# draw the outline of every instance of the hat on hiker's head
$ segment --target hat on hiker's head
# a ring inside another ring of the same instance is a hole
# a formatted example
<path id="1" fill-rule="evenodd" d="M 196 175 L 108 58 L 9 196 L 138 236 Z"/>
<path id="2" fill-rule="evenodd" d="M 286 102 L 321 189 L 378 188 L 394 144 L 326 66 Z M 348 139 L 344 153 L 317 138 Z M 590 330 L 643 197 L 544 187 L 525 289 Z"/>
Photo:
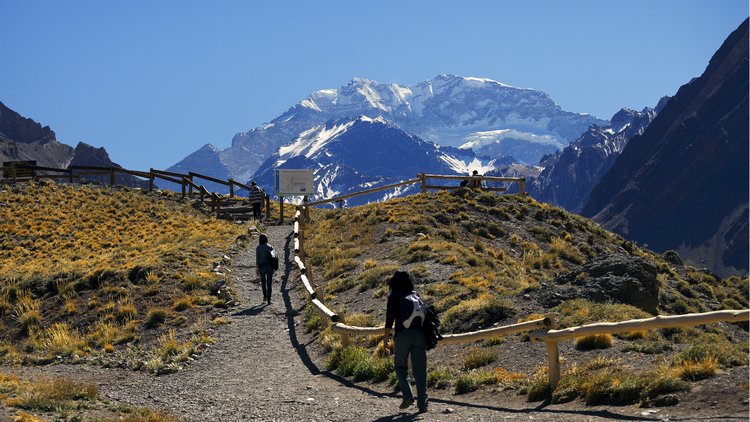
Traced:
<path id="1" fill-rule="evenodd" d="M 474 170 L 472 174 L 473 175 L 478 175 L 478 171 L 476 170 Z"/>
<path id="2" fill-rule="evenodd" d="M 389 282 L 389 286 L 392 291 L 400 293 L 408 294 L 414 290 L 414 286 L 411 275 L 407 271 L 399 270 L 394 273 Z"/>
<path id="3" fill-rule="evenodd" d="M 268 239 L 267 235 L 263 234 L 260 234 L 259 239 L 259 244 L 266 244 L 268 243 Z"/>
<path id="4" fill-rule="evenodd" d="M 256 182 L 254 181 L 252 181 L 251 184 L 251 186 L 256 186 Z"/>

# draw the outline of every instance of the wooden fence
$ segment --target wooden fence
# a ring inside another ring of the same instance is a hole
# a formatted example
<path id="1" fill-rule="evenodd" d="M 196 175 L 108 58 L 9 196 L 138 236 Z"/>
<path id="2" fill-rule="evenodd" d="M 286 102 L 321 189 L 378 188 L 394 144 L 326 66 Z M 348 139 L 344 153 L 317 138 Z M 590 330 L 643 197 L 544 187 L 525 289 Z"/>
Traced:
<path id="1" fill-rule="evenodd" d="M 148 172 L 124 169 L 119 167 L 80 166 L 74 165 L 64 169 L 33 165 L 26 162 L 8 162 L 3 165 L 4 180 L 13 184 L 30 180 L 53 179 L 60 179 L 71 183 L 80 182 L 82 177 L 91 176 L 109 176 L 109 184 L 112 186 L 116 185 L 116 175 L 121 174 L 133 176 L 148 180 L 148 191 L 156 189 L 155 180 L 158 179 L 173 183 L 181 186 L 181 193 L 183 197 L 197 195 L 200 200 L 209 206 L 211 213 L 217 216 L 226 215 L 231 216 L 238 213 L 246 213 L 252 210 L 247 207 L 235 207 L 231 200 L 235 198 L 235 187 L 240 187 L 249 191 L 251 187 L 230 179 L 226 181 L 198 173 L 190 172 L 186 174 L 155 169 L 151 168 Z M 194 179 L 202 179 L 230 187 L 228 199 L 223 195 L 208 191 L 204 186 L 196 183 Z M 265 195 L 265 209 L 267 218 L 270 218 L 270 197 Z M 39 174 L 39 171 L 55 174 Z"/>
<path id="2" fill-rule="evenodd" d="M 530 337 L 533 341 L 545 343 L 547 348 L 550 392 L 554 391 L 560 379 L 560 363 L 558 343 L 580 337 L 598 334 L 609 334 L 700 325 L 718 322 L 746 322 L 750 320 L 750 310 L 724 310 L 705 313 L 655 317 L 611 323 L 605 322 L 555 330 L 552 318 L 547 317 L 514 324 L 465 333 L 447 334 L 437 345 L 444 345 L 468 343 L 486 339 L 495 338 L 531 331 Z M 319 288 L 316 288 L 311 279 L 310 269 L 304 265 L 303 259 L 305 255 L 304 239 L 307 210 L 304 205 L 299 207 L 294 217 L 294 261 L 299 270 L 302 283 L 311 303 L 318 312 L 322 321 L 342 336 L 342 344 L 348 345 L 350 336 L 375 336 L 384 334 L 384 327 L 363 327 L 347 325 L 344 316 L 337 314 L 321 302 Z M 401 183 L 412 183 L 413 180 Z"/>
<path id="3" fill-rule="evenodd" d="M 347 194 L 337 196 L 322 200 L 310 202 L 304 201 L 302 207 L 311 207 L 331 203 L 337 203 L 339 208 L 343 208 L 344 201 L 350 198 L 374 193 L 387 190 L 419 183 L 421 192 L 424 193 L 428 190 L 453 190 L 463 188 L 459 185 L 432 185 L 427 182 L 431 179 L 464 181 L 463 180 L 471 181 L 511 183 L 517 183 L 519 186 L 519 194 L 525 195 L 525 178 L 502 177 L 486 176 L 474 176 L 444 175 L 419 173 L 416 178 L 400 182 Z M 480 188 L 485 191 L 498 192 L 502 192 L 507 191 L 507 188 L 499 187 L 483 187 Z"/>

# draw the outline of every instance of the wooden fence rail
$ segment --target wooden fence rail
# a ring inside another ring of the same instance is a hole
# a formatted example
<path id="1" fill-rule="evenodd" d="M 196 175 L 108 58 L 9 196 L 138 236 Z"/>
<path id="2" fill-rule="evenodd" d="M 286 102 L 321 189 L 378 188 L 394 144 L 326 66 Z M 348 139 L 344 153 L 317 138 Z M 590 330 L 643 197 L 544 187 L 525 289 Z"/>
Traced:
<path id="1" fill-rule="evenodd" d="M 418 178 L 408 180 L 396 183 L 365 190 L 343 195 L 338 196 L 323 200 L 311 202 L 306 202 L 304 205 L 307 207 L 315 206 L 334 202 L 338 202 L 354 197 L 368 194 L 382 191 L 419 182 L 421 180 Z"/>
<path id="2" fill-rule="evenodd" d="M 750 310 L 727 310 L 669 316 L 657 316 L 652 318 L 640 319 L 617 322 L 607 322 L 597 323 L 557 330 L 550 330 L 531 333 L 531 340 L 545 342 L 547 346 L 548 356 L 550 391 L 554 391 L 560 379 L 560 368 L 558 343 L 580 337 L 602 334 L 614 334 L 635 331 L 640 331 L 701 325 L 719 322 L 747 322 L 750 318 Z"/>

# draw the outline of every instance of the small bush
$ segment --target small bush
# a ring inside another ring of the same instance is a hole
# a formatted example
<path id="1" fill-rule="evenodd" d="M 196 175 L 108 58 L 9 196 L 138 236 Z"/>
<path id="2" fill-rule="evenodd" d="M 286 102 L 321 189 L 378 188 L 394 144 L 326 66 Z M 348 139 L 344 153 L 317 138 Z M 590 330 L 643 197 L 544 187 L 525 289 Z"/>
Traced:
<path id="1" fill-rule="evenodd" d="M 497 357 L 497 354 L 491 351 L 484 349 L 477 348 L 473 348 L 468 351 L 464 357 L 463 362 L 463 368 L 467 370 L 478 368 L 489 364 L 495 361 Z"/>
<path id="2" fill-rule="evenodd" d="M 590 350 L 603 349 L 611 347 L 612 341 L 612 336 L 609 334 L 596 334 L 588 336 L 576 338 L 575 343 L 576 349 L 581 350 Z"/>
<path id="3" fill-rule="evenodd" d="M 453 376 L 447 367 L 438 367 L 428 371 L 427 377 L 427 383 L 428 387 L 438 389 L 444 389 L 450 387 Z"/>
<path id="4" fill-rule="evenodd" d="M 154 308 L 149 311 L 146 317 L 145 324 L 147 327 L 152 328 L 158 326 L 162 324 L 166 321 L 167 314 L 166 310 L 159 308 Z"/>
<path id="5" fill-rule="evenodd" d="M 497 381 L 497 376 L 494 371 L 474 371 L 460 375 L 456 381 L 455 392 L 457 394 L 463 394 L 478 390 L 483 385 L 495 384 Z"/>
<path id="6" fill-rule="evenodd" d="M 682 379 L 688 381 L 695 381 L 705 379 L 714 376 L 718 368 L 718 362 L 712 357 L 708 357 L 698 362 L 695 362 L 690 360 L 686 360 L 679 363 L 675 368 L 677 376 Z"/>
<path id="7" fill-rule="evenodd" d="M 177 312 L 181 312 L 188 309 L 193 307 L 193 302 L 190 296 L 184 296 L 178 300 L 173 304 L 172 309 Z"/>

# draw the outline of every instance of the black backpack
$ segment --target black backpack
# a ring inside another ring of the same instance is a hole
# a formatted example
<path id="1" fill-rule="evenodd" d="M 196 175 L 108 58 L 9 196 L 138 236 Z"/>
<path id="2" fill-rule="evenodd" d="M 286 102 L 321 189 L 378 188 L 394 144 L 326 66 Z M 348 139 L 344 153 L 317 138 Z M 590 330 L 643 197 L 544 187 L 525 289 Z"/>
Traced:
<path id="1" fill-rule="evenodd" d="M 271 248 L 269 252 L 269 262 L 273 271 L 274 271 L 278 270 L 279 266 L 279 259 L 272 247 Z"/>
<path id="2" fill-rule="evenodd" d="M 443 337 L 439 331 L 440 321 L 434 306 L 430 306 L 426 308 L 424 323 L 422 325 L 423 332 L 425 337 L 426 345 L 426 350 L 432 350 Z"/>

